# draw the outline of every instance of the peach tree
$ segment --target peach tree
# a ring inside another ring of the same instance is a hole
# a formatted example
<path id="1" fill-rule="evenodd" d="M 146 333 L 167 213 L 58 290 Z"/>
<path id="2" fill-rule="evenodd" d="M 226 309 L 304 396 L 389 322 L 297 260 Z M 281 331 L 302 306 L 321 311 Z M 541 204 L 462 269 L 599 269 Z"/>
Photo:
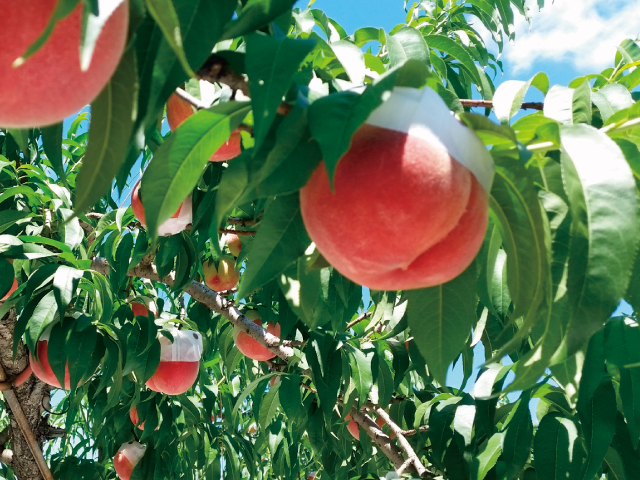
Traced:
<path id="1" fill-rule="evenodd" d="M 365 26 L 349 33 L 317 5 L 285 0 L 35 0 L 2 4 L 5 24 L 0 31 L 0 258 L 0 473 L 4 479 L 317 479 L 440 478 L 451 480 L 631 479 L 640 477 L 640 330 L 635 313 L 640 306 L 639 210 L 640 148 L 640 43 L 627 39 L 618 46 L 611 68 L 553 87 L 543 72 L 526 81 L 500 81 L 502 41 L 513 38 L 515 18 L 531 13 L 524 0 L 405 1 L 406 22 L 390 30 Z M 479 34 L 479 24 L 493 36 L 489 46 Z M 89 102 L 90 106 L 63 122 L 65 116 Z M 542 102 L 525 102 L 534 88 Z"/>

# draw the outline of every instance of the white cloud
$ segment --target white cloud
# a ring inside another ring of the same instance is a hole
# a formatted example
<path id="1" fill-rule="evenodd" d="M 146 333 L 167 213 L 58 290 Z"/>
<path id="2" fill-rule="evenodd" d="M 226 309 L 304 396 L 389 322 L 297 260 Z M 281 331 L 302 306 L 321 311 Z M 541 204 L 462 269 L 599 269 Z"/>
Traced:
<path id="1" fill-rule="evenodd" d="M 513 73 L 521 73 L 529 71 L 534 63 L 540 61 L 569 62 L 580 74 L 595 73 L 613 65 L 616 48 L 625 38 L 635 39 L 640 33 L 640 6 L 637 0 L 556 0 L 553 4 L 547 0 L 545 7 L 539 12 L 535 1 L 530 3 L 533 16 L 532 27 L 530 31 L 526 22 L 521 16 L 516 23 L 516 39 L 514 43 L 505 44 L 503 55 Z"/>

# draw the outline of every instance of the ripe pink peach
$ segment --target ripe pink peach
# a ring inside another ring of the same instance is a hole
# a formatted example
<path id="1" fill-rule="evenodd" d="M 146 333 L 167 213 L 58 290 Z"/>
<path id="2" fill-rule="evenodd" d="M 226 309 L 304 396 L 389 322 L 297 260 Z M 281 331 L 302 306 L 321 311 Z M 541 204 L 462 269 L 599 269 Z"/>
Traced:
<path id="1" fill-rule="evenodd" d="M 145 454 L 146 447 L 135 441 L 131 441 L 122 445 L 116 454 L 113 463 L 117 474 L 121 480 L 129 480 L 135 467 Z"/>
<path id="2" fill-rule="evenodd" d="M 242 249 L 242 242 L 239 236 L 231 233 L 227 233 L 222 236 L 222 239 L 226 244 L 230 252 L 234 257 L 238 257 Z"/>
<path id="3" fill-rule="evenodd" d="M 182 231 L 192 222 L 192 206 L 191 195 L 189 195 L 182 203 L 172 217 L 168 219 L 158 227 L 158 234 L 164 236 L 173 235 Z M 131 200 L 131 205 L 133 212 L 144 228 L 147 228 L 144 209 L 140 193 L 140 182 L 138 182 L 133 189 Z"/>
<path id="4" fill-rule="evenodd" d="M 154 391 L 164 393 L 168 395 L 179 395 L 189 390 L 196 380 L 199 372 L 199 363 L 202 352 L 202 339 L 199 333 L 189 330 L 183 330 L 171 329 L 170 333 L 173 337 L 173 342 L 163 335 L 159 334 L 159 340 L 161 347 L 160 363 L 153 375 L 146 383 L 147 387 Z"/>
<path id="5" fill-rule="evenodd" d="M 173 93 L 167 101 L 167 119 L 170 129 L 173 131 L 190 116 L 193 115 L 194 111 L 190 103 Z M 214 152 L 210 159 L 211 162 L 220 162 L 232 159 L 241 154 L 241 131 L 236 129 L 231 134 L 227 141 Z"/>
<path id="6" fill-rule="evenodd" d="M 449 281 L 461 273 L 474 259 L 482 243 L 488 220 L 488 195 L 493 177 L 493 161 L 477 135 L 455 119 L 439 96 L 431 89 L 395 88 L 385 102 L 374 111 L 353 137 L 350 148 L 337 164 L 332 192 L 324 164 L 320 164 L 300 193 L 301 211 L 306 228 L 321 254 L 341 273 L 353 281 L 377 290 L 399 290 L 429 287 Z"/>
<path id="7" fill-rule="evenodd" d="M 57 123 L 94 100 L 114 73 L 124 49 L 128 26 L 128 2 L 121 3 L 109 16 L 97 40 L 88 70 L 82 71 L 79 51 L 82 16 L 82 2 L 65 18 L 57 23 L 51 35 L 40 49 L 20 65 L 13 67 L 14 61 L 21 57 L 43 31 L 56 6 L 57 0 L 35 0 L 23 1 L 0 0 L 0 9 L 2 13 L 2 27 L 0 31 L 0 96 L 0 128 L 29 128 Z"/>
<path id="8" fill-rule="evenodd" d="M 144 424 L 145 422 L 140 423 L 138 426 L 139 418 L 137 411 L 137 409 L 135 406 L 130 410 L 129 415 L 131 420 L 133 424 L 137 426 L 138 429 L 144 430 Z"/>
<path id="9" fill-rule="evenodd" d="M 276 355 L 241 329 L 234 325 L 234 339 L 236 347 L 246 356 L 254 360 L 261 361 L 269 360 Z M 262 326 L 262 322 L 256 310 L 250 310 L 252 311 L 245 312 L 244 315 L 258 325 Z M 266 328 L 266 331 L 271 334 L 278 337 L 280 336 L 280 325 L 269 323 Z"/>
<path id="10" fill-rule="evenodd" d="M 217 266 L 213 261 L 206 261 L 203 265 L 204 282 L 209 288 L 217 292 L 225 291 L 233 288 L 238 284 L 239 276 L 239 271 L 235 264 L 233 257 L 224 254 L 220 259 Z"/>

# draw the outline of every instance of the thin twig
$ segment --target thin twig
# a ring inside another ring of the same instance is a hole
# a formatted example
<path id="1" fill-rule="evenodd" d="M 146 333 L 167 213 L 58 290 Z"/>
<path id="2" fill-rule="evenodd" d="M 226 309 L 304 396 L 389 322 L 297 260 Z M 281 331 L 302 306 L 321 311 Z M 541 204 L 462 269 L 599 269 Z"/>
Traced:
<path id="1" fill-rule="evenodd" d="M 235 217 L 229 216 L 226 222 L 232 225 L 243 226 L 249 226 L 254 225 L 259 222 L 260 215 L 257 219 L 245 218 Z"/>
<path id="2" fill-rule="evenodd" d="M 386 411 L 380 407 L 375 406 L 373 409 L 387 424 L 391 430 L 395 434 L 401 449 L 404 451 L 407 456 L 407 460 L 411 459 L 419 476 L 423 478 L 425 477 L 434 478 L 435 474 L 427 469 L 420 461 L 412 447 L 403 434 L 403 430 L 394 422 L 392 420 Z"/>
<path id="3" fill-rule="evenodd" d="M 208 108 L 208 105 L 191 95 L 182 88 L 176 88 L 175 93 L 177 96 L 186 101 L 199 110 Z"/>
<path id="4" fill-rule="evenodd" d="M 370 317 L 372 317 L 371 316 L 373 312 L 365 312 L 355 319 L 347 324 L 345 330 L 345 331 L 350 329 L 357 324 Z"/>
<path id="5" fill-rule="evenodd" d="M 460 103 L 465 107 L 476 107 L 493 108 L 493 102 L 490 100 L 463 99 L 460 99 Z M 527 102 L 521 104 L 520 109 L 526 109 L 543 110 L 544 103 L 540 102 Z"/>

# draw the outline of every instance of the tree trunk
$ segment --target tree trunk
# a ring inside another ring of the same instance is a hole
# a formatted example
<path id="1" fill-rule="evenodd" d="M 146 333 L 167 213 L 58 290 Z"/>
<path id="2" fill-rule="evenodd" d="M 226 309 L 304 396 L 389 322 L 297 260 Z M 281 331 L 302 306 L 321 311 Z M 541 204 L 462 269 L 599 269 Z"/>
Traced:
<path id="1" fill-rule="evenodd" d="M 50 387 L 42 382 L 32 375 L 25 383 L 18 387 L 13 388 L 41 449 L 43 441 L 47 439 L 48 426 L 46 420 L 42 415 L 43 411 L 43 398 L 49 397 Z M 33 456 L 12 412 L 5 401 L 5 407 L 10 417 L 11 434 L 9 440 L 11 453 L 11 466 L 18 480 L 40 480 L 42 477 Z M 29 362 L 27 348 L 20 342 L 15 361 L 13 359 L 13 334 L 17 317 L 14 308 L 0 320 L 0 362 L 9 378 L 16 376 L 26 368 Z"/>

